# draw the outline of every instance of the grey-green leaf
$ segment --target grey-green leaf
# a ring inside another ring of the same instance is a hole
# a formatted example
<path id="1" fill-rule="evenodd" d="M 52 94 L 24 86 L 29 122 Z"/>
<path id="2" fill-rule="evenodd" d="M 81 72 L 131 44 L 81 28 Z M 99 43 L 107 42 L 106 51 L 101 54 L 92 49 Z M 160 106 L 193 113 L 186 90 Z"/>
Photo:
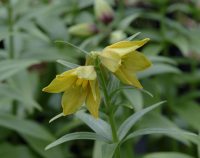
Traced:
<path id="1" fill-rule="evenodd" d="M 104 137 L 109 140 L 112 140 L 112 134 L 110 126 L 108 123 L 101 119 L 100 118 L 96 119 L 92 116 L 83 112 L 79 111 L 81 112 L 77 112 L 76 114 L 76 118 L 77 117 L 90 127 L 90 128 L 98 134 L 102 136 L 103 137 Z"/>
<path id="2" fill-rule="evenodd" d="M 193 138 L 197 138 L 198 140 L 198 135 L 197 135 L 193 133 L 180 130 L 175 129 L 163 128 L 145 128 L 147 129 L 142 129 L 135 131 L 127 136 L 125 140 L 124 141 L 134 138 L 138 136 L 146 135 L 151 134 L 161 134 L 170 135 L 168 134 L 175 135 L 179 135 L 188 136 Z"/>
<path id="3" fill-rule="evenodd" d="M 117 147 L 118 144 L 114 143 L 116 144 L 103 144 L 102 147 L 102 158 L 113 158 L 113 156 Z"/>
<path id="4" fill-rule="evenodd" d="M 124 89 L 123 91 L 126 97 L 129 101 L 133 107 L 135 111 L 139 111 L 142 110 L 143 106 L 143 100 L 141 92 L 136 89 Z"/>
<path id="5" fill-rule="evenodd" d="M 144 158 L 195 158 L 193 157 L 182 153 L 174 152 L 159 152 L 155 153 L 149 154 L 143 157 Z"/>
<path id="6" fill-rule="evenodd" d="M 135 113 L 129 117 L 123 122 L 119 128 L 117 134 L 118 132 L 119 139 L 122 140 L 127 134 L 134 124 L 140 119 L 147 113 L 151 111 L 159 106 L 164 103 L 166 102 L 164 101 L 157 103 L 140 111 Z"/>
<path id="7" fill-rule="evenodd" d="M 47 150 L 58 145 L 62 144 L 62 143 L 74 140 L 84 139 L 85 140 L 98 140 L 106 142 L 110 141 L 101 136 L 95 133 L 89 132 L 76 132 L 74 133 L 67 134 L 60 138 L 55 141 L 47 146 L 45 149 L 46 150 Z"/>
<path id="8" fill-rule="evenodd" d="M 154 75 L 169 73 L 181 74 L 180 73 L 182 72 L 179 69 L 174 66 L 168 64 L 162 63 L 156 63 L 154 64 L 148 69 L 142 72 L 139 72 L 138 75 L 139 78 L 143 78 L 148 77 Z"/>
<path id="9" fill-rule="evenodd" d="M 5 60 L 0 62 L 0 71 L 1 77 L 0 75 L 0 80 L 4 80 L 20 71 L 27 68 L 28 67 L 34 64 L 38 63 L 38 61 L 36 60 L 22 60 L 17 59 L 13 60 Z"/>
<path id="10" fill-rule="evenodd" d="M 61 59 L 57 60 L 57 62 L 71 69 L 75 68 L 79 66 L 81 66 L 64 60 L 59 60 Z"/>
<path id="11" fill-rule="evenodd" d="M 60 158 L 64 158 L 64 155 L 61 149 L 62 148 L 57 147 L 51 150 L 46 151 L 44 150 L 45 146 L 51 142 L 52 141 L 37 139 L 39 138 L 35 138 L 31 136 L 26 135 L 22 135 L 22 136 L 29 145 L 30 147 L 31 145 L 31 148 L 44 158 L 56 158 L 54 157 Z"/>
<path id="12" fill-rule="evenodd" d="M 53 139 L 52 135 L 48 132 L 43 127 L 38 124 L 34 122 L 33 121 L 20 119 L 12 115 L 4 113 L 0 113 L 0 126 L 2 126 L 9 129 L 14 130 L 20 133 L 20 134 L 24 134 L 29 135 L 33 137 L 35 137 L 39 139 L 47 140 L 52 141 Z"/>

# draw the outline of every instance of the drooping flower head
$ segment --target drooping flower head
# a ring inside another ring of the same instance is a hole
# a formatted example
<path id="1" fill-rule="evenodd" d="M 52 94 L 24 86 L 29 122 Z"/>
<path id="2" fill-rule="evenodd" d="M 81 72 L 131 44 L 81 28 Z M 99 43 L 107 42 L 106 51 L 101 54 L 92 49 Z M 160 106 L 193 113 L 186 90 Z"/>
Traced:
<path id="1" fill-rule="evenodd" d="M 151 66 L 151 62 L 141 53 L 136 50 L 139 48 L 149 41 L 149 39 L 147 38 L 140 41 L 121 41 L 106 47 L 103 50 L 99 55 L 101 62 L 105 67 L 116 75 L 123 83 L 134 86 L 138 88 L 142 88 L 142 86 L 138 80 L 136 76 L 136 72 L 141 71 Z"/>
<path id="2" fill-rule="evenodd" d="M 68 31 L 69 31 L 70 34 L 78 36 L 86 37 L 92 35 L 99 32 L 98 31 L 98 30 L 95 24 L 87 23 L 80 23 L 82 24 L 77 24 L 70 27 Z"/>
<path id="3" fill-rule="evenodd" d="M 47 87 L 43 88 L 43 91 L 51 93 L 57 93 L 64 92 L 63 96 L 62 97 L 62 103 L 63 113 L 64 115 L 68 115 L 73 113 L 77 111 L 84 103 L 85 102 L 88 109 L 91 114 L 96 118 L 98 118 L 98 111 L 100 103 L 100 91 L 98 86 L 97 77 L 95 70 L 93 66 L 81 66 L 65 72 L 61 74 L 56 76 L 56 77 Z"/>
<path id="4" fill-rule="evenodd" d="M 107 24 L 111 23 L 114 17 L 114 12 L 113 10 L 109 4 L 106 0 L 95 0 L 94 3 L 94 8 L 96 17 L 104 23 Z"/>

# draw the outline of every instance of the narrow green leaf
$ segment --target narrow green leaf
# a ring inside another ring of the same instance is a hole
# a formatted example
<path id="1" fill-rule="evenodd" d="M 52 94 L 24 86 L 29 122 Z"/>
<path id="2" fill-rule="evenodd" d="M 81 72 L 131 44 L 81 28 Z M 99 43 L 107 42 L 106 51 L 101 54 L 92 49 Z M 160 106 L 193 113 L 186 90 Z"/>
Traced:
<path id="1" fill-rule="evenodd" d="M 144 158 L 195 158 L 193 157 L 182 153 L 174 152 L 159 152 L 155 153 L 149 154 L 143 157 Z"/>
<path id="2" fill-rule="evenodd" d="M 140 91 L 150 96 L 150 97 L 154 97 L 154 95 L 150 92 L 147 90 L 143 89 L 139 89 Z"/>
<path id="3" fill-rule="evenodd" d="M 59 60 L 61 59 L 57 60 L 57 62 L 67 67 L 72 69 L 80 66 L 80 65 L 75 64 L 64 60 Z"/>
<path id="4" fill-rule="evenodd" d="M 130 27 L 130 25 L 133 21 L 139 17 L 140 13 L 133 13 L 135 14 L 130 14 L 132 15 L 128 16 L 122 20 L 121 20 L 119 24 L 119 28 L 123 30 L 126 30 L 129 25 Z"/>
<path id="5" fill-rule="evenodd" d="M 0 32 L 0 41 L 10 36 L 14 36 L 12 35 L 17 34 L 17 32 L 9 32 L 6 30 L 2 30 L 4 31 Z"/>
<path id="6" fill-rule="evenodd" d="M 176 35 L 175 38 L 170 38 L 170 42 L 171 42 L 175 45 L 176 45 L 178 49 L 179 47 L 179 49 L 182 53 L 183 55 L 188 56 L 189 54 L 190 48 L 190 44 L 187 38 L 188 37 L 186 37 L 183 35 Z"/>
<path id="7" fill-rule="evenodd" d="M 138 32 L 134 34 L 126 39 L 126 40 L 130 41 L 137 37 L 141 32 Z"/>
<path id="8" fill-rule="evenodd" d="M 49 140 L 49 141 L 53 140 L 53 139 L 52 135 L 48 132 L 41 126 L 33 121 L 20 119 L 16 117 L 9 114 L 3 113 L 1 111 L 0 116 L 0 126 L 2 126 L 9 129 L 14 130 L 20 133 L 20 134 L 24 134 L 29 135 L 33 137 L 35 137 L 39 139 Z"/>
<path id="9" fill-rule="evenodd" d="M 154 111 L 156 112 L 147 113 L 149 114 L 145 115 L 138 124 L 138 129 L 156 128 L 167 129 L 165 128 L 169 129 L 173 129 L 178 131 L 182 131 L 182 129 L 181 129 L 173 122 L 166 117 L 159 113 L 160 112 Z M 175 135 L 169 134 L 168 136 L 182 143 L 187 146 L 190 146 L 191 144 L 191 143 L 185 136 L 181 135 Z"/>
<path id="10" fill-rule="evenodd" d="M 65 41 L 55 41 L 55 43 L 62 43 L 73 47 L 83 53 L 87 55 L 90 54 L 88 52 L 73 44 L 69 42 Z"/>
<path id="11" fill-rule="evenodd" d="M 113 158 L 113 156 L 117 147 L 118 144 L 114 143 L 116 144 L 103 144 L 102 147 L 102 158 Z"/>
<path id="12" fill-rule="evenodd" d="M 61 117 L 65 116 L 63 115 L 65 114 L 61 113 L 55 116 L 51 119 L 50 119 L 49 123 L 50 123 Z"/>
<path id="13" fill-rule="evenodd" d="M 80 111 L 75 114 L 76 116 L 77 117 L 90 127 L 91 129 L 101 136 L 104 137 L 109 140 L 112 140 L 112 134 L 110 126 L 108 123 L 101 119 L 100 118 L 96 119 L 92 116 L 83 112 Z"/>
<path id="14" fill-rule="evenodd" d="M 102 145 L 105 144 L 104 142 L 100 141 L 95 141 L 95 144 L 94 145 L 92 158 L 103 158 L 102 155 Z"/>
<path id="15" fill-rule="evenodd" d="M 168 134 L 173 135 L 181 135 L 190 136 L 194 138 L 195 137 L 197 138 L 198 136 L 197 135 L 193 133 L 180 130 L 175 129 L 163 128 L 148 128 L 146 129 L 141 129 L 134 132 L 128 135 L 123 142 L 136 137 L 139 136 L 151 134 L 161 134 L 170 135 Z"/>
<path id="16" fill-rule="evenodd" d="M 82 139 L 87 140 L 97 140 L 107 142 L 108 142 L 110 141 L 101 136 L 95 133 L 89 132 L 77 132 L 73 133 L 67 134 L 60 138 L 55 141 L 47 146 L 45 149 L 46 150 L 47 150 L 58 145 L 62 144 L 62 143 L 74 140 L 78 140 Z"/>
<path id="17" fill-rule="evenodd" d="M 182 101 L 175 106 L 173 108 L 176 113 L 191 126 L 199 131 L 200 129 L 200 124 L 199 122 L 200 118 L 200 114 L 199 116 L 200 110 L 199 103 L 194 102 L 196 101 L 190 100 L 184 100 Z M 186 99 L 186 96 L 185 97 Z"/>
<path id="18" fill-rule="evenodd" d="M 135 110 L 135 111 L 139 111 L 142 110 L 143 106 L 143 100 L 141 92 L 136 89 L 125 89 L 123 90 L 124 94 L 131 104 L 132 106 Z"/>
<path id="19" fill-rule="evenodd" d="M 174 66 L 168 64 L 162 63 L 154 63 L 150 68 L 142 72 L 139 72 L 138 74 L 139 78 L 143 78 L 148 77 L 153 75 L 157 75 L 161 74 L 170 73 L 180 74 L 182 72 L 179 69 Z"/>
<path id="20" fill-rule="evenodd" d="M 120 140 L 122 140 L 127 134 L 134 124 L 140 119 L 147 113 L 151 111 L 156 108 L 162 104 L 166 102 L 167 101 L 163 101 L 158 103 L 157 103 L 140 111 L 135 113 L 125 120 L 121 125 L 118 130 L 118 135 Z"/>
<path id="21" fill-rule="evenodd" d="M 177 65 L 177 62 L 170 58 L 162 56 L 148 56 L 148 57 L 153 63 L 157 62 L 158 64 L 158 62 L 162 63 L 166 63 L 174 65 Z"/>
<path id="22" fill-rule="evenodd" d="M 29 145 L 32 149 L 44 158 L 63 158 L 65 157 L 60 147 L 57 147 L 51 150 L 45 151 L 44 149 L 47 144 L 51 143 L 51 141 L 47 140 L 42 140 L 28 135 L 22 134 L 24 135 L 21 135 Z"/>
<path id="23" fill-rule="evenodd" d="M 36 157 L 27 146 L 23 145 L 13 145 L 6 143 L 2 143 L 4 144 L 0 144 L 0 157 L 3 158 L 36 158 Z"/>
<path id="24" fill-rule="evenodd" d="M 26 109 L 31 111 L 31 109 L 35 108 L 39 110 L 41 110 L 42 109 L 40 105 L 32 98 L 31 97 L 28 93 L 23 93 L 22 89 L 19 88 L 19 89 L 15 87 L 11 87 L 10 84 L 0 84 L 0 89 L 1 89 L 0 93 L 1 95 L 18 101 L 22 103 L 23 103 L 23 104 Z"/>
<path id="25" fill-rule="evenodd" d="M 20 71 L 27 68 L 28 67 L 34 64 L 38 63 L 38 61 L 36 60 L 22 60 L 16 59 L 14 60 L 5 60 L 0 62 L 0 80 L 4 80 Z"/>

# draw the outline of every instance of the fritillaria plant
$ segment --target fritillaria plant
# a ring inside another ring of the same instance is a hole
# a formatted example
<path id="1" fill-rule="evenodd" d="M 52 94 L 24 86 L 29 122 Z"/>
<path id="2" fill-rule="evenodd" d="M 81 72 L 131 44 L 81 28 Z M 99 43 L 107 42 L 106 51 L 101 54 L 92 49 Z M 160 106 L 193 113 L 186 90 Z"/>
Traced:
<path id="1" fill-rule="evenodd" d="M 62 116 L 73 114 L 80 119 L 95 132 L 78 132 L 67 134 L 46 147 L 48 149 L 65 142 L 78 139 L 87 139 L 96 140 L 104 142 L 102 146 L 102 158 L 110 158 L 114 156 L 117 158 L 121 157 L 120 147 L 125 141 L 140 135 L 156 133 L 174 133 L 174 130 L 156 129 L 136 131 L 130 134 L 129 132 L 134 124 L 147 113 L 165 102 L 160 102 L 134 113 L 130 116 L 120 125 L 116 126 L 116 120 L 115 113 L 119 106 L 116 107 L 113 102 L 113 98 L 117 95 L 117 91 L 124 88 L 122 87 L 116 87 L 110 91 L 110 83 L 114 82 L 113 75 L 125 85 L 143 91 L 143 88 L 136 75 L 138 71 L 143 71 L 151 66 L 150 60 L 138 50 L 141 47 L 147 43 L 150 39 L 146 38 L 142 40 L 134 41 L 124 40 L 105 47 L 102 51 L 93 51 L 89 53 L 83 50 L 82 52 L 86 53 L 86 61 L 84 66 L 80 66 L 64 61 L 59 61 L 60 63 L 73 68 L 57 76 L 47 87 L 43 88 L 43 91 L 51 93 L 59 93 L 63 92 L 61 103 L 63 109 L 62 113 L 54 117 L 51 121 L 52 121 Z M 86 107 L 90 114 L 89 114 L 84 110 L 80 110 Z M 81 49 L 69 43 L 67 43 L 79 49 Z"/>

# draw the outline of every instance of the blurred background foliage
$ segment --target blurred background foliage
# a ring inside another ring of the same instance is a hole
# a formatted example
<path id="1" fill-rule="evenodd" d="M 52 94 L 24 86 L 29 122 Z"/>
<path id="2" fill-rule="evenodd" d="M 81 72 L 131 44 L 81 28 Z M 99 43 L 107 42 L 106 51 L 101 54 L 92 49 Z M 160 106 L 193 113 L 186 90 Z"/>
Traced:
<path id="1" fill-rule="evenodd" d="M 151 40 L 141 51 L 151 59 L 153 66 L 149 69 L 138 74 L 146 90 L 152 93 L 153 97 L 134 89 L 128 89 L 121 91 L 117 99 L 119 103 L 123 101 L 123 105 L 116 113 L 119 124 L 132 113 L 161 100 L 167 100 L 166 104 L 159 109 L 143 117 L 134 128 L 139 129 L 151 127 L 165 127 L 180 130 L 187 130 L 196 133 L 200 133 L 200 24 L 200 1 L 196 0 L 140 0 L 108 0 L 114 11 L 110 21 L 101 21 L 94 13 L 93 0 L 9 0 L 0 0 L 0 7 L 0 157 L 5 158 L 77 158 L 86 158 L 90 157 L 99 158 L 99 146 L 102 142 L 83 141 L 79 140 L 63 144 L 45 152 L 44 147 L 57 138 L 67 133 L 77 131 L 91 131 L 81 120 L 73 116 L 64 117 L 51 124 L 48 123 L 49 119 L 61 112 L 60 99 L 60 94 L 42 94 L 41 89 L 45 86 L 59 73 L 67 69 L 61 65 L 55 63 L 58 58 L 79 64 L 84 64 L 85 56 L 73 48 L 59 43 L 55 43 L 55 40 L 61 40 L 68 41 L 88 51 L 101 49 L 110 44 L 126 38 L 140 31 L 142 33 L 135 38 L 140 39 L 148 36 Z M 167 134 L 161 135 L 142 136 L 127 142 L 122 148 L 122 154 L 127 157 L 156 158 L 195 158 L 200 156 L 200 144 L 194 144 L 181 136 Z"/>

